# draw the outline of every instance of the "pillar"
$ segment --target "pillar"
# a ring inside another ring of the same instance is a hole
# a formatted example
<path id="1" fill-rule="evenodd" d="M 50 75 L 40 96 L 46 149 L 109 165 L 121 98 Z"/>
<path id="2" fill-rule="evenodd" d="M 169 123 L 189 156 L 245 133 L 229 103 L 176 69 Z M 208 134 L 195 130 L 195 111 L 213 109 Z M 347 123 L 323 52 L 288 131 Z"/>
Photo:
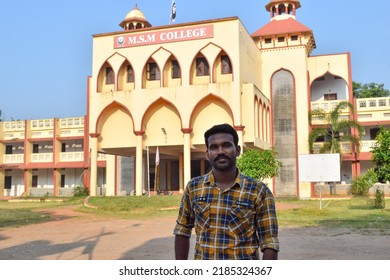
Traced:
<path id="1" fill-rule="evenodd" d="M 90 166 L 91 164 L 90 171 L 90 187 L 89 192 L 90 196 L 96 196 L 97 194 L 97 167 L 98 169 L 97 162 L 97 150 L 98 140 L 99 134 L 91 134 L 90 149 Z"/>
<path id="2" fill-rule="evenodd" d="M 136 165 L 135 170 L 136 168 L 135 176 L 136 174 L 135 182 L 135 186 L 136 196 L 142 196 L 143 192 L 143 176 L 142 178 L 143 170 L 143 136 L 144 132 L 136 132 Z"/>
<path id="3" fill-rule="evenodd" d="M 192 129 L 185 129 L 187 130 L 183 130 L 184 136 L 184 146 L 183 151 L 184 159 L 183 157 L 184 171 L 184 182 L 186 185 L 188 181 L 189 182 L 191 178 L 191 137 Z"/>

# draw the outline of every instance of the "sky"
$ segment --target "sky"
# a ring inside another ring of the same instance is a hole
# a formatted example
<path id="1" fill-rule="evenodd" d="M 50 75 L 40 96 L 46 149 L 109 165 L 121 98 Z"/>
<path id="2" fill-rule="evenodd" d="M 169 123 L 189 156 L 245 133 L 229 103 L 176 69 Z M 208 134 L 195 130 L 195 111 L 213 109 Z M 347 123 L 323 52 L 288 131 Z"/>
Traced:
<path id="1" fill-rule="evenodd" d="M 86 115 L 86 92 L 87 78 L 92 72 L 92 35 L 123 30 L 118 25 L 137 4 L 148 20 L 154 26 L 169 25 L 171 0 L 54 0 L 19 0 L 17 1 L 3 1 L 0 11 L 0 107 L 2 120 L 13 120 L 78 117 Z M 390 90 L 390 56 L 388 50 L 390 43 L 390 17 L 385 13 L 388 9 L 388 0 L 357 1 L 329 0 L 324 1 L 312 0 L 300 0 L 301 8 L 297 10 L 297 20 L 314 31 L 316 48 L 311 55 L 318 55 L 350 52 L 352 63 L 352 78 L 354 82 L 384 84 L 385 88 Z M 250 35 L 270 21 L 270 15 L 264 7 L 270 0 L 198 0 L 194 1 L 182 0 L 175 0 L 177 9 L 176 24 L 211 19 L 238 16 Z"/>

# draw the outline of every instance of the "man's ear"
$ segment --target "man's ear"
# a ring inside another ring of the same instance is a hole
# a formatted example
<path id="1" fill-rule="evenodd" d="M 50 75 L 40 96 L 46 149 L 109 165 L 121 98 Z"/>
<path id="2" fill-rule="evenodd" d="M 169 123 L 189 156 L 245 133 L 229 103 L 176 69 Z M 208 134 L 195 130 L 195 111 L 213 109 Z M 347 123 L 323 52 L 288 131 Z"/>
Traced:
<path id="1" fill-rule="evenodd" d="M 240 156 L 241 152 L 241 148 L 238 144 L 236 148 L 237 154 L 237 156 Z"/>

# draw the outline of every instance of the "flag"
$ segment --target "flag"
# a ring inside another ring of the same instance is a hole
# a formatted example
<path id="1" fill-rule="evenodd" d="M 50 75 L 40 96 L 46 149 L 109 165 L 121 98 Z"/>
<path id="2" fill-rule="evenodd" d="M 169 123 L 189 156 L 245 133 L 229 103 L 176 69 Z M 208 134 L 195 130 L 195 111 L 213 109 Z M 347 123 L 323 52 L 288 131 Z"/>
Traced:
<path id="1" fill-rule="evenodd" d="M 175 0 L 172 0 L 171 11 L 170 16 L 170 20 L 171 24 L 173 22 L 174 24 L 176 17 L 176 9 Z"/>
<path id="2" fill-rule="evenodd" d="M 157 147 L 156 153 L 156 157 L 155 162 L 156 166 L 158 166 L 160 161 L 159 152 L 159 148 Z"/>

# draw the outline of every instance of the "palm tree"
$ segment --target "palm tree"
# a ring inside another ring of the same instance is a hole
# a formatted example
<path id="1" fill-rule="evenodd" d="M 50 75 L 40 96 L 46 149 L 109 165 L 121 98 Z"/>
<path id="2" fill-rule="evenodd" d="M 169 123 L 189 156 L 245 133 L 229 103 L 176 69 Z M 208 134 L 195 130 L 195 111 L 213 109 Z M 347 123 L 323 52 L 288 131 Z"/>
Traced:
<path id="1" fill-rule="evenodd" d="M 352 120 L 348 118 L 340 118 L 343 111 L 348 108 L 352 115 L 354 112 L 354 105 L 347 101 L 340 101 L 334 109 L 328 112 L 322 109 L 316 109 L 309 112 L 309 122 L 312 126 L 312 119 L 316 117 L 318 119 L 324 121 L 323 125 L 313 128 L 309 134 L 309 148 L 312 153 L 314 150 L 314 143 L 319 139 L 323 139 L 323 145 L 319 152 L 322 153 L 342 153 L 342 142 L 346 142 L 350 143 L 356 147 L 358 153 L 360 150 L 360 139 L 364 130 L 364 129 L 356 120 Z M 356 130 L 358 135 L 352 133 L 352 129 Z"/>

